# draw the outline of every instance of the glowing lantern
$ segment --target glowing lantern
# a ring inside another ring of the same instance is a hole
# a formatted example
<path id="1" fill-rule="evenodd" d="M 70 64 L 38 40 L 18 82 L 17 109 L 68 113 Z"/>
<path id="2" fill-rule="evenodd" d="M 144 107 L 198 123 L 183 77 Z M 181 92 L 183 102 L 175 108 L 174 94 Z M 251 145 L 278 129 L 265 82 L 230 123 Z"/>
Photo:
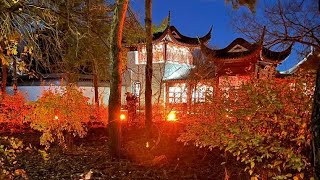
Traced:
<path id="1" fill-rule="evenodd" d="M 146 148 L 149 148 L 149 142 L 146 142 Z"/>
<path id="2" fill-rule="evenodd" d="M 171 111 L 168 115 L 167 117 L 167 121 L 173 121 L 171 122 L 177 121 L 176 114 L 176 112 L 175 111 Z"/>
<path id="3" fill-rule="evenodd" d="M 55 120 L 59 120 L 59 118 L 56 114 L 54 118 Z"/>
<path id="4" fill-rule="evenodd" d="M 125 121 L 126 119 L 126 115 L 124 114 L 120 114 L 120 119 L 121 121 Z"/>

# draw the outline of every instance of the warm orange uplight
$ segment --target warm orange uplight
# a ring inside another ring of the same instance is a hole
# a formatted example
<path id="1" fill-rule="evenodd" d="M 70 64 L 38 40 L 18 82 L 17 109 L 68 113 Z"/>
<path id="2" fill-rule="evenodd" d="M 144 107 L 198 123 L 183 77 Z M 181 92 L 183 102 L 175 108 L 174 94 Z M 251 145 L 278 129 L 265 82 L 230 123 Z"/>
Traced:
<path id="1" fill-rule="evenodd" d="M 59 120 L 59 118 L 56 114 L 54 118 L 55 120 Z"/>
<path id="2" fill-rule="evenodd" d="M 167 121 L 174 121 L 172 122 L 177 121 L 176 114 L 176 112 L 175 111 L 171 111 L 168 115 L 167 117 Z"/>
<path id="3" fill-rule="evenodd" d="M 126 115 L 124 114 L 120 114 L 120 119 L 121 121 L 125 121 L 126 119 Z"/>
<path id="4" fill-rule="evenodd" d="M 146 142 L 146 148 L 149 148 L 149 142 Z"/>

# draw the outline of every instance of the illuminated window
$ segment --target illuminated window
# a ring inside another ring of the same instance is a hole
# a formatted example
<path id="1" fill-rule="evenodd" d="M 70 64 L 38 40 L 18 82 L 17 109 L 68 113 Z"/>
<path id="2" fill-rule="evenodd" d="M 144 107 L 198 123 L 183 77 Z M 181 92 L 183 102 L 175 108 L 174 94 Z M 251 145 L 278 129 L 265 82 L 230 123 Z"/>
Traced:
<path id="1" fill-rule="evenodd" d="M 168 44 L 167 47 L 167 60 L 172 62 L 177 63 L 189 64 L 191 62 L 192 56 L 192 55 L 188 48 L 181 46 L 177 46 L 173 44 Z"/>
<path id="2" fill-rule="evenodd" d="M 164 45 L 161 43 L 156 43 L 158 44 L 153 44 L 153 63 L 160 63 L 164 62 Z M 146 50 L 146 46 L 141 46 L 143 47 L 138 48 L 138 57 L 139 59 L 138 64 L 146 64 L 147 54 Z"/>
<path id="3" fill-rule="evenodd" d="M 206 98 L 207 100 L 209 97 L 209 99 L 213 97 L 213 88 L 212 86 L 202 85 L 198 85 L 196 89 L 193 89 L 192 96 L 192 102 L 206 102 Z"/>
<path id="4" fill-rule="evenodd" d="M 187 93 L 186 84 L 184 83 L 180 83 L 182 84 L 176 84 L 176 86 L 169 87 L 168 97 L 169 103 L 186 103 L 187 101 Z"/>
<path id="5" fill-rule="evenodd" d="M 133 91 L 135 96 L 138 97 L 140 96 L 141 88 L 141 82 L 140 81 L 136 81 L 134 84 Z"/>

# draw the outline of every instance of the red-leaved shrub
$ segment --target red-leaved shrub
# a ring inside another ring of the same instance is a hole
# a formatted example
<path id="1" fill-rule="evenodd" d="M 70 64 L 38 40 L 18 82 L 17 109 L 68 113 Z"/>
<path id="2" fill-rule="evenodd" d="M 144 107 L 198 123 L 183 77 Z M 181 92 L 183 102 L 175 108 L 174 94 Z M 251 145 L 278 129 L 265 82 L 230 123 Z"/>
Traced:
<path id="1" fill-rule="evenodd" d="M 0 123 L 4 123 L 2 124 L 6 126 L 6 128 L 9 128 L 13 130 L 17 128 L 21 128 L 23 125 L 25 118 L 25 117 L 28 113 L 29 109 L 27 105 L 24 97 L 22 93 L 21 92 L 17 92 L 13 95 L 12 95 L 7 94 L 0 96 Z"/>

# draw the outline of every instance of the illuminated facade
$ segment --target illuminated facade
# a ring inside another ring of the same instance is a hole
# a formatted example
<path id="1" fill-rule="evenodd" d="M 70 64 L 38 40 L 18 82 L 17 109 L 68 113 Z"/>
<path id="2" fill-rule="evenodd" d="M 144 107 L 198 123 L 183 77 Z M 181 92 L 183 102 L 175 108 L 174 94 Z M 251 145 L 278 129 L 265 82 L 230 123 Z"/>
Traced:
<path id="1" fill-rule="evenodd" d="M 200 38 L 192 38 L 184 36 L 173 26 L 169 26 L 162 32 L 154 34 L 153 45 L 153 103 L 164 103 L 169 106 L 172 104 L 193 104 L 205 102 L 207 98 L 213 97 L 215 89 L 220 88 L 220 89 L 231 85 L 237 87 L 249 79 L 254 78 L 271 78 L 276 77 L 277 73 L 276 68 L 282 61 L 288 57 L 291 51 L 291 46 L 284 50 L 279 52 L 272 51 L 263 46 L 263 37 L 259 42 L 251 43 L 241 38 L 237 38 L 226 47 L 221 49 L 213 49 L 208 47 L 207 43 L 211 37 L 211 30 L 204 36 Z M 128 76 L 130 80 L 130 91 L 140 97 L 142 103 L 144 96 L 145 68 L 146 60 L 146 49 L 145 44 L 139 44 L 134 50 L 129 52 L 128 57 Z"/>
<path id="2" fill-rule="evenodd" d="M 231 43 L 226 47 L 222 49 L 212 49 L 202 44 L 201 50 L 204 55 L 206 60 L 206 64 L 211 67 L 214 72 L 212 77 L 206 77 L 215 79 L 217 87 L 221 87 L 225 84 L 231 85 L 236 87 L 241 85 L 241 84 L 249 79 L 254 78 L 275 78 L 279 73 L 276 69 L 278 65 L 290 55 L 291 51 L 292 45 L 286 49 L 282 51 L 276 52 L 264 47 L 262 39 L 256 43 L 251 43 L 241 38 L 237 38 Z"/>
<path id="3" fill-rule="evenodd" d="M 193 38 L 182 35 L 174 26 L 168 26 L 164 31 L 154 34 L 153 41 L 153 77 L 152 81 L 153 101 L 155 103 L 187 103 L 188 95 L 188 89 L 187 85 L 184 81 L 188 76 L 190 72 L 194 67 L 194 60 L 195 52 L 200 52 L 200 42 L 205 44 L 211 39 L 211 29 L 205 36 L 198 38 Z M 139 96 L 140 102 L 144 103 L 144 87 L 145 77 L 146 55 L 146 45 L 142 43 L 133 48 L 128 54 L 128 61 L 125 82 L 130 84 L 128 91 L 130 91 L 137 96 Z"/>

